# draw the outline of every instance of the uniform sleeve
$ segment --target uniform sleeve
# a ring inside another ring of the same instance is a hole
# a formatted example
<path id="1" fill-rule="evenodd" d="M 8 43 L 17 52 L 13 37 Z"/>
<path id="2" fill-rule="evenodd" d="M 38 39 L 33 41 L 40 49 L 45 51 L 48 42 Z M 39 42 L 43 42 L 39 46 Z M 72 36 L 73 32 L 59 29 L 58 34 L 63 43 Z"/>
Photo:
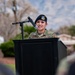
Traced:
<path id="1" fill-rule="evenodd" d="M 53 37 L 57 37 L 55 33 L 53 33 Z"/>
<path id="2" fill-rule="evenodd" d="M 31 32 L 28 38 L 28 39 L 32 39 L 33 37 L 33 33 L 34 35 L 33 31 L 32 34 Z"/>
<path id="3" fill-rule="evenodd" d="M 56 34 L 54 32 L 50 31 L 48 33 L 50 37 L 55 38 L 56 36 Z"/>

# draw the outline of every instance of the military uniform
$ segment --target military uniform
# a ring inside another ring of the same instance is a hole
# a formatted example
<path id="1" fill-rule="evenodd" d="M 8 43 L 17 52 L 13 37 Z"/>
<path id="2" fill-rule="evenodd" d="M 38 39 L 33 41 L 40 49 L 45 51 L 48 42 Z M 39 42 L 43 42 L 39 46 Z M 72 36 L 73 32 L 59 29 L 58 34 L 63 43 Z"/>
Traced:
<path id="1" fill-rule="evenodd" d="M 37 32 L 33 32 L 29 35 L 29 39 L 33 39 L 44 38 L 51 38 L 55 37 L 55 33 L 51 31 L 45 30 L 46 31 L 42 34 L 40 34 L 36 31 Z"/>
<path id="2" fill-rule="evenodd" d="M 71 64 L 75 62 L 75 52 L 73 53 L 70 55 L 69 55 L 65 58 L 60 61 L 62 62 L 60 62 L 58 67 L 57 68 L 56 75 L 67 75 L 68 72 L 70 68 Z"/>
<path id="3" fill-rule="evenodd" d="M 45 32 L 40 34 L 41 33 L 38 33 L 39 30 L 37 28 L 37 31 L 32 33 L 29 35 L 29 39 L 33 39 L 44 38 L 51 38 L 55 37 L 55 36 L 54 32 L 50 31 L 49 31 L 44 28 L 43 30 L 45 30 Z M 44 15 L 42 14 L 38 16 L 35 21 L 35 25 L 39 19 L 40 20 L 41 20 L 45 22 L 43 26 L 46 27 L 47 23 L 47 17 Z M 39 22 L 38 25 L 36 25 L 36 28 L 39 24 L 41 26 Z"/>

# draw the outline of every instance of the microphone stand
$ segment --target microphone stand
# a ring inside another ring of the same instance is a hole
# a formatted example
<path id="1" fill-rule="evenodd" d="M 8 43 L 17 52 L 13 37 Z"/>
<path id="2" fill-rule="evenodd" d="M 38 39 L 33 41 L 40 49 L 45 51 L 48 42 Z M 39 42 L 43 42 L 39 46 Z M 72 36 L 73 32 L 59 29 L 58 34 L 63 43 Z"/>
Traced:
<path id="1" fill-rule="evenodd" d="M 21 28 L 21 30 L 22 40 L 24 40 L 24 36 L 23 29 L 23 23 L 30 22 L 28 21 L 24 21 L 20 22 L 12 23 L 13 25 L 16 24 L 20 24 Z"/>

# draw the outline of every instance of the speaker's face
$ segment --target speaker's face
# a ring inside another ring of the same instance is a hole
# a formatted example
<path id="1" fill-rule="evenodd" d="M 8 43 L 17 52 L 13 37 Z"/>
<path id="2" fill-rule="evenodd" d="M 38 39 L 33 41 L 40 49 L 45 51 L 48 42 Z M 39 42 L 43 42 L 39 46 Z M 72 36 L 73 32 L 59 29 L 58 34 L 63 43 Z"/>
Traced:
<path id="1" fill-rule="evenodd" d="M 36 24 L 38 31 L 41 31 L 45 29 L 47 24 L 46 22 L 42 20 L 38 20 L 36 23 Z"/>

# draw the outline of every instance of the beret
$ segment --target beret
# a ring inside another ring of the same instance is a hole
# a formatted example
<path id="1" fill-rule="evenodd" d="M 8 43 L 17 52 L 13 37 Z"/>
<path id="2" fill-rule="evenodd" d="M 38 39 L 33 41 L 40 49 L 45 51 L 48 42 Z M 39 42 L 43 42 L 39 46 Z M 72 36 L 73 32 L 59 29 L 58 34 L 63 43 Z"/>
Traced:
<path id="1" fill-rule="evenodd" d="M 43 21 L 47 22 L 47 17 L 44 15 L 42 14 L 40 15 L 36 18 L 35 23 L 39 20 L 43 20 Z"/>

